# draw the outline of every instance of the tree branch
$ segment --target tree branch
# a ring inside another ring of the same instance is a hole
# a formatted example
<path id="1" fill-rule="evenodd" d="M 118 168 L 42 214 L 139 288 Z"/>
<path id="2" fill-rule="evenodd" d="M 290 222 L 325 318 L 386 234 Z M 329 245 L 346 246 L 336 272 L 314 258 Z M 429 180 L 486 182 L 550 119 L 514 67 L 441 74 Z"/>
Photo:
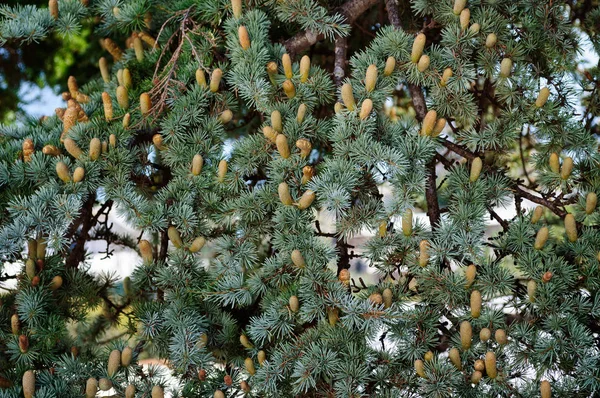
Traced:
<path id="1" fill-rule="evenodd" d="M 324 35 L 307 30 L 299 33 L 284 42 L 284 46 L 286 47 L 288 53 L 293 54 L 304 51 L 317 42 L 324 39 Z M 350 0 L 344 4 L 335 11 L 345 17 L 347 23 L 352 24 L 361 15 L 365 12 L 372 6 L 378 2 L 378 0 Z"/>
<path id="2" fill-rule="evenodd" d="M 335 58 L 333 75 L 336 86 L 340 86 L 345 75 L 346 66 L 347 62 L 347 50 L 348 46 L 346 37 L 338 37 L 335 42 Z"/>

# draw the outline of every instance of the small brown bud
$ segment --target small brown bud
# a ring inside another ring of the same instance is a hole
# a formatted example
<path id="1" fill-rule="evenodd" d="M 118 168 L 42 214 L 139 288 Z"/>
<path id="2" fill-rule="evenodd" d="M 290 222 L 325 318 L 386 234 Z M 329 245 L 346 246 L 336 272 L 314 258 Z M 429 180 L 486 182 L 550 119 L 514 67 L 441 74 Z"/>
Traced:
<path id="1" fill-rule="evenodd" d="M 28 351 L 29 345 L 29 341 L 27 336 L 22 334 L 22 335 L 19 336 L 18 341 L 19 348 L 22 353 L 26 353 Z"/>
<path id="2" fill-rule="evenodd" d="M 225 385 L 230 386 L 234 383 L 233 382 L 232 377 L 228 374 L 227 373 L 224 377 L 224 381 Z"/>
<path id="3" fill-rule="evenodd" d="M 549 271 L 547 271 L 543 274 L 542 279 L 542 281 L 545 283 L 547 283 L 552 279 L 553 275 L 553 273 Z"/>
<path id="4" fill-rule="evenodd" d="M 198 379 L 201 381 L 205 381 L 207 376 L 207 373 L 205 369 L 200 369 L 198 372 Z"/>

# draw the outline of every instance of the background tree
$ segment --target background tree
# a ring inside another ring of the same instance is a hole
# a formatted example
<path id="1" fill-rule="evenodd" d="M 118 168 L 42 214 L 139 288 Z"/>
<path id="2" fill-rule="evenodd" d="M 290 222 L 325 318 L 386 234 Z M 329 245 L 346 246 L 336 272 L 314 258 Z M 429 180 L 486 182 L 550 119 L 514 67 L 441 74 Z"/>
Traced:
<path id="1" fill-rule="evenodd" d="M 0 298 L 0 397 L 94 396 L 98 389 L 124 395 L 162 397 L 166 388 L 176 396 L 387 396 L 392 397 L 593 396 L 599 391 L 600 243 L 598 120 L 598 68 L 576 69 L 581 32 L 588 34 L 598 52 L 597 22 L 600 12 L 593 3 L 420 0 L 405 2 L 362 0 L 324 4 L 312 0 L 266 1 L 101 1 L 51 0 L 47 9 L 25 6 L 5 7 L 0 25 L 3 40 L 24 43 L 54 35 L 77 35 L 84 20 L 95 24 L 92 37 L 105 49 L 96 76 L 80 86 L 75 76 L 67 79 L 66 105 L 53 116 L 0 129 L 0 257 L 22 266 L 15 288 Z M 143 260 L 120 289 L 114 276 L 91 276 L 86 261 L 86 241 L 102 236 L 110 244 L 136 245 Z M 135 243 L 112 232 L 107 215 L 115 210 L 141 233 Z M 142 368 L 137 361 L 143 354 L 166 358 L 176 385 L 167 388 L 165 368 Z M 377 271 L 378 281 L 369 285 L 353 274 L 352 259 L 361 258 Z M 353 247 L 348 241 L 366 228 L 376 233 L 363 247 Z M 106 331 L 117 324 L 125 330 L 122 339 L 106 339 Z M 332 233 L 319 224 L 320 211 L 335 219 Z M 486 223 L 493 218 L 503 228 L 497 235 L 486 236 Z M 425 209 L 428 223 L 414 220 L 413 210 Z M 514 218 L 502 218 L 497 208 L 514 207 Z"/>

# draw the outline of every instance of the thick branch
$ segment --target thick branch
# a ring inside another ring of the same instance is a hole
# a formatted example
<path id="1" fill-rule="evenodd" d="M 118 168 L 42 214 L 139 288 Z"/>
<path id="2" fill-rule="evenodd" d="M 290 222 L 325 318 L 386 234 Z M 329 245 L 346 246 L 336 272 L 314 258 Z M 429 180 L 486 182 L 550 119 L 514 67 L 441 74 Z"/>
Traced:
<path id="1" fill-rule="evenodd" d="M 301 32 L 284 42 L 287 52 L 291 54 L 301 52 L 307 49 L 316 42 L 324 39 L 324 35 L 307 30 L 308 31 Z M 378 2 L 378 0 L 349 0 L 335 11 L 345 17 L 347 23 L 352 24 L 361 15 L 365 12 L 372 6 Z"/>
<path id="2" fill-rule="evenodd" d="M 536 196 L 524 190 L 516 184 L 512 187 L 515 192 L 515 195 L 525 198 L 533 202 L 544 206 L 551 210 L 555 214 L 562 218 L 568 213 L 561 209 L 556 205 L 552 202 L 541 197 Z"/>
<path id="3" fill-rule="evenodd" d="M 412 84 L 408 84 L 409 91 L 412 98 L 413 106 L 416 113 L 416 117 L 418 121 L 422 121 L 427 113 L 427 107 L 425 101 L 424 94 L 419 86 Z"/>
<path id="4" fill-rule="evenodd" d="M 82 211 L 79 218 L 75 224 L 81 223 L 81 230 L 77 236 L 75 243 L 65 262 L 65 268 L 76 268 L 82 260 L 83 261 L 85 254 L 85 244 L 88 239 L 90 230 L 95 223 L 92 209 L 95 202 L 95 194 L 90 194 L 88 198 L 82 207 Z"/>
<path id="5" fill-rule="evenodd" d="M 335 42 L 335 59 L 333 75 L 336 86 L 340 86 L 345 75 L 347 59 L 347 48 L 348 46 L 346 37 L 338 37 Z"/>

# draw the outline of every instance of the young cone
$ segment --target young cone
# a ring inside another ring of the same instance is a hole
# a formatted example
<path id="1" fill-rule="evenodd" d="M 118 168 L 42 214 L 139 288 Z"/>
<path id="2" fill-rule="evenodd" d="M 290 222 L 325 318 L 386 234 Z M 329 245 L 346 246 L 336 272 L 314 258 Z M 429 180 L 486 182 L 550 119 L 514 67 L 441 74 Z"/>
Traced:
<path id="1" fill-rule="evenodd" d="M 461 11 L 459 19 L 460 25 L 462 30 L 466 30 L 469 24 L 470 18 L 470 11 L 467 7 Z"/>
<path id="2" fill-rule="evenodd" d="M 470 287 L 473 283 L 475 279 L 477 271 L 476 265 L 472 264 L 467 267 L 467 268 L 465 272 L 465 276 L 466 282 L 465 286 L 466 288 Z"/>
<path id="3" fill-rule="evenodd" d="M 132 78 L 130 70 L 127 68 L 126 67 L 123 71 L 122 80 L 123 78 L 123 86 L 128 89 L 130 89 L 132 86 Z"/>
<path id="4" fill-rule="evenodd" d="M 113 118 L 113 108 L 112 101 L 109 94 L 107 92 L 103 92 L 102 95 L 102 99 L 104 110 L 104 115 L 106 120 L 109 121 Z"/>
<path id="5" fill-rule="evenodd" d="M 426 136 L 427 136 L 431 135 L 435 126 L 437 117 L 437 112 L 434 110 L 429 110 L 426 114 L 422 122 L 421 133 L 421 135 Z"/>
<path id="6" fill-rule="evenodd" d="M 547 227 L 542 227 L 538 232 L 534 243 L 534 247 L 536 250 L 540 250 L 543 248 L 547 241 L 549 236 L 549 231 Z"/>
<path id="7" fill-rule="evenodd" d="M 102 391 L 106 391 L 110 390 L 113 386 L 113 384 L 109 379 L 105 378 L 101 378 L 100 380 L 99 378 L 99 389 Z"/>
<path id="8" fill-rule="evenodd" d="M 373 103 L 371 99 L 365 99 L 362 104 L 361 107 L 359 116 L 361 120 L 364 120 L 369 117 L 373 108 Z"/>
<path id="9" fill-rule="evenodd" d="M 151 394 L 151 398 L 164 398 L 164 391 L 162 387 L 157 385 L 156 385 L 152 387 Z"/>
<path id="10" fill-rule="evenodd" d="M 248 32 L 245 26 L 241 25 L 243 26 L 239 26 L 238 31 L 239 42 L 241 47 L 245 50 L 249 49 L 251 44 Z"/>
<path id="11" fill-rule="evenodd" d="M 423 267 L 427 266 L 429 260 L 429 256 L 428 251 L 430 246 L 428 241 L 426 240 L 422 240 L 419 245 L 419 264 L 422 268 Z"/>
<path id="12" fill-rule="evenodd" d="M 481 294 L 479 291 L 475 290 L 471 292 L 470 301 L 471 310 L 471 314 L 473 318 L 479 318 L 481 314 L 482 300 Z"/>
<path id="13" fill-rule="evenodd" d="M 175 226 L 170 226 L 167 231 L 167 232 L 169 239 L 173 245 L 177 248 L 182 248 L 183 244 L 179 231 L 177 230 Z"/>
<path id="14" fill-rule="evenodd" d="M 294 265 L 300 268 L 304 268 L 306 265 L 305 261 L 300 251 L 296 249 L 291 252 L 291 259 Z M 284 184 L 286 183 L 281 183 Z M 291 201 L 291 196 L 290 199 Z"/>
<path id="15" fill-rule="evenodd" d="M 385 308 L 389 308 L 392 304 L 393 300 L 393 293 L 391 289 L 390 288 L 386 288 L 382 293 L 383 300 L 384 306 Z"/>
<path id="16" fill-rule="evenodd" d="M 232 0 L 231 3 L 233 16 L 237 19 L 238 19 L 241 17 L 242 13 L 242 0 Z"/>
<path id="17" fill-rule="evenodd" d="M 296 94 L 296 90 L 294 85 L 292 81 L 291 80 L 287 80 L 283 82 L 282 87 L 284 92 L 289 99 L 290 99 L 294 98 Z"/>
<path id="18" fill-rule="evenodd" d="M 308 190 L 303 193 L 297 204 L 297 208 L 301 210 L 303 210 L 307 208 L 312 204 L 314 200 L 316 195 L 315 194 L 312 190 Z"/>
<path id="19" fill-rule="evenodd" d="M 532 212 L 531 223 L 534 224 L 535 224 L 540 220 L 543 215 L 543 211 L 544 211 L 542 206 L 538 205 L 534 210 L 533 214 Z"/>
<path id="20" fill-rule="evenodd" d="M 133 38 L 133 46 L 136 57 L 137 61 L 141 63 L 144 59 L 144 49 L 142 40 L 138 37 Z"/>
<path id="21" fill-rule="evenodd" d="M 126 389 L 125 392 L 125 398 L 135 398 L 136 390 L 135 385 L 131 384 L 129 384 Z"/>
<path id="22" fill-rule="evenodd" d="M 552 172 L 556 173 L 560 173 L 560 166 L 559 157 L 557 153 L 551 153 L 549 159 L 549 165 Z"/>
<path id="23" fill-rule="evenodd" d="M 485 367 L 488 377 L 495 379 L 497 376 L 496 361 L 496 357 L 494 352 L 487 352 L 485 358 Z"/>
<path id="24" fill-rule="evenodd" d="M 535 107 L 539 108 L 543 107 L 546 103 L 549 97 L 550 93 L 549 88 L 545 87 L 541 89 L 535 102 Z"/>
<path id="25" fill-rule="evenodd" d="M 96 378 L 92 377 L 91 377 L 86 381 L 86 385 L 85 394 L 86 398 L 94 398 L 96 395 L 98 388 L 98 382 Z"/>
<path id="26" fill-rule="evenodd" d="M 271 126 L 264 126 L 263 129 L 263 135 L 270 141 L 274 143 L 276 142 L 276 138 L 278 134 Z"/>
<path id="27" fill-rule="evenodd" d="M 76 159 L 78 159 L 82 156 L 83 152 L 74 140 L 70 138 L 66 138 L 63 143 L 68 153 Z"/>
<path id="28" fill-rule="evenodd" d="M 442 132 L 445 127 L 447 123 L 446 119 L 444 118 L 439 118 L 435 124 L 435 125 L 431 134 L 431 136 L 436 137 Z"/>
<path id="29" fill-rule="evenodd" d="M 279 153 L 281 157 L 285 159 L 289 158 L 291 153 L 290 150 L 286 136 L 283 134 L 278 134 L 276 138 L 276 146 Z"/>
<path id="30" fill-rule="evenodd" d="M 462 364 L 460 354 L 458 349 L 454 347 L 450 349 L 448 356 L 453 365 L 459 370 L 462 370 Z"/>
<path id="31" fill-rule="evenodd" d="M 491 333 L 490 329 L 486 328 L 484 328 L 480 330 L 479 336 L 481 341 L 483 342 L 487 342 L 491 337 Z"/>
<path id="32" fill-rule="evenodd" d="M 487 48 L 491 48 L 495 46 L 497 41 L 497 37 L 495 33 L 491 33 L 487 35 L 485 45 Z"/>
<path id="33" fill-rule="evenodd" d="M 573 169 L 574 164 L 573 163 L 573 159 L 570 157 L 566 157 L 563 162 L 560 172 L 560 175 L 562 180 L 567 180 L 571 174 Z"/>
<path id="34" fill-rule="evenodd" d="M 305 55 L 301 58 L 300 65 L 300 80 L 303 84 L 304 83 L 308 80 L 310 71 L 311 63 L 310 65 L 310 60 L 309 56 Z"/>
<path id="35" fill-rule="evenodd" d="M 417 70 L 418 68 L 419 72 L 423 72 L 429 68 L 430 64 L 430 57 L 427 55 L 422 55 L 419 60 L 417 66 Z"/>
<path id="36" fill-rule="evenodd" d="M 226 124 L 230 122 L 231 121 L 233 117 L 233 113 L 231 110 L 227 109 L 226 108 L 219 116 L 219 120 L 222 124 Z"/>
<path id="37" fill-rule="evenodd" d="M 384 76 L 389 76 L 394 72 L 396 65 L 396 59 L 393 57 L 391 56 L 387 58 L 384 70 Z"/>
<path id="38" fill-rule="evenodd" d="M 257 359 L 259 363 L 260 366 L 262 366 L 266 359 L 266 355 L 265 351 L 261 350 L 257 352 Z"/>
<path id="39" fill-rule="evenodd" d="M 465 8 L 467 0 L 455 0 L 453 7 L 453 11 L 454 15 L 460 15 L 464 8 Z"/>
<path id="40" fill-rule="evenodd" d="M 142 93 L 140 96 L 140 110 L 142 114 L 143 115 L 147 115 L 150 111 L 152 107 L 151 96 L 147 93 Z"/>
<path id="41" fill-rule="evenodd" d="M 469 182 L 473 182 L 477 181 L 480 175 L 483 165 L 482 159 L 480 157 L 476 157 L 472 162 L 471 166 Z"/>
<path id="42" fill-rule="evenodd" d="M 89 155 L 90 159 L 94 161 L 98 159 L 100 157 L 102 150 L 102 144 L 100 140 L 95 137 L 90 140 L 89 149 Z"/>
<path id="43" fill-rule="evenodd" d="M 53 156 L 59 156 L 61 153 L 60 149 L 53 145 L 45 145 L 42 150 L 42 153 L 46 155 Z"/>
<path id="44" fill-rule="evenodd" d="M 474 371 L 471 377 L 471 382 L 474 384 L 478 384 L 483 376 L 482 372 L 480 371 Z"/>
<path id="45" fill-rule="evenodd" d="M 375 88 L 377 80 L 378 71 L 376 65 L 372 64 L 367 68 L 365 79 L 365 88 L 367 92 L 372 92 Z"/>
<path id="46" fill-rule="evenodd" d="M 211 92 L 216 93 L 219 89 L 220 84 L 222 76 L 222 70 L 218 68 L 214 70 L 213 71 L 211 77 L 210 84 L 209 88 Z"/>
<path id="47" fill-rule="evenodd" d="M 342 85 L 341 90 L 341 94 L 342 100 L 344 104 L 349 111 L 353 111 L 356 107 L 356 106 L 352 90 L 352 86 L 348 83 L 346 83 Z"/>
<path id="48" fill-rule="evenodd" d="M 107 367 L 107 373 L 109 377 L 112 377 L 118 370 L 121 363 L 121 353 L 120 351 L 115 349 L 116 350 L 112 350 L 109 356 Z"/>
<path id="49" fill-rule="evenodd" d="M 299 308 L 299 301 L 297 296 L 294 295 L 289 298 L 289 304 L 288 302 L 291 311 L 293 312 L 297 312 Z"/>
<path id="50" fill-rule="evenodd" d="M 282 133 L 283 129 L 282 115 L 281 114 L 278 110 L 276 110 L 271 113 L 271 124 L 273 129 L 278 133 Z"/>
<path id="51" fill-rule="evenodd" d="M 508 343 L 508 339 L 506 333 L 503 329 L 497 329 L 495 333 L 495 339 L 500 345 L 504 345 Z"/>
<path id="52" fill-rule="evenodd" d="M 512 60 L 509 58 L 505 58 L 501 61 L 500 70 L 500 76 L 504 78 L 508 78 L 511 74 L 512 66 Z"/>
<path id="53" fill-rule="evenodd" d="M 567 214 L 564 219 L 564 224 L 567 237 L 570 242 L 574 242 L 576 241 L 578 237 L 576 221 L 573 215 L 574 214 Z"/>
<path id="54" fill-rule="evenodd" d="M 71 177 L 70 172 L 67 165 L 64 162 L 60 161 L 62 162 L 57 162 L 56 167 L 56 171 L 57 175 L 62 181 L 66 183 L 71 181 Z"/>
<path id="55" fill-rule="evenodd" d="M 145 263 L 151 263 L 153 260 L 153 250 L 152 246 L 150 242 L 146 240 L 140 240 L 138 247 L 140 251 L 141 256 Z"/>
<path id="56" fill-rule="evenodd" d="M 133 356 L 133 351 L 131 347 L 127 346 L 123 349 L 123 350 L 121 354 L 121 366 L 124 367 L 128 367 L 131 363 Z"/>
<path id="57" fill-rule="evenodd" d="M 412 209 L 406 209 L 406 210 L 402 218 L 402 229 L 403 235 L 407 237 L 412 235 L 413 229 L 413 214 Z"/>
<path id="58" fill-rule="evenodd" d="M 197 84 L 201 87 L 206 87 L 207 85 L 205 74 L 203 70 L 199 68 L 198 68 L 195 73 L 196 80 Z"/>
<path id="59" fill-rule="evenodd" d="M 302 158 L 306 158 L 311 152 L 312 151 L 312 147 L 311 142 L 306 139 L 302 138 L 296 141 L 296 147 L 301 150 L 300 151 L 300 155 Z"/>
<path id="60" fill-rule="evenodd" d="M 595 210 L 597 203 L 597 197 L 596 193 L 592 192 L 591 192 L 586 195 L 585 213 L 588 215 L 592 214 Z"/>
<path id="61" fill-rule="evenodd" d="M 11 331 L 13 335 L 17 335 L 19 333 L 20 327 L 20 322 L 17 314 L 13 314 L 11 317 Z"/>
<path id="62" fill-rule="evenodd" d="M 121 109 L 125 109 L 125 110 L 129 108 L 129 104 L 128 91 L 126 87 L 122 86 L 118 86 L 116 92 L 117 101 Z"/>
<path id="63" fill-rule="evenodd" d="M 551 385 L 549 381 L 546 380 L 542 380 L 540 384 L 540 390 L 541 398 L 551 398 Z"/>
<path id="64" fill-rule="evenodd" d="M 301 124 L 304 120 L 307 111 L 307 107 L 303 102 L 299 107 L 297 112 L 297 116 L 296 119 L 297 123 Z"/>
<path id="65" fill-rule="evenodd" d="M 426 378 L 424 364 L 423 360 L 417 359 L 414 363 L 415 373 L 416 371 L 417 375 L 423 378 Z"/>
<path id="66" fill-rule="evenodd" d="M 528 297 L 530 302 L 535 302 L 535 295 L 537 287 L 537 285 L 536 281 L 533 280 L 529 280 L 527 284 L 527 291 Z"/>
<path id="67" fill-rule="evenodd" d="M 291 79 L 293 76 L 292 62 L 290 57 L 289 54 L 285 53 L 282 57 L 282 63 L 284 71 L 284 73 L 287 79 Z"/>
<path id="68" fill-rule="evenodd" d="M 22 390 L 24 398 L 33 398 L 36 390 L 35 387 L 36 380 L 34 372 L 32 370 L 28 370 L 23 374 L 22 381 Z"/>
<path id="69" fill-rule="evenodd" d="M 228 169 L 228 165 L 227 161 L 223 159 L 223 160 L 220 161 L 218 167 L 218 182 L 223 183 L 225 180 L 226 174 Z"/>
<path id="70" fill-rule="evenodd" d="M 413 43 L 411 54 L 411 60 L 414 64 L 418 63 L 422 55 L 425 45 L 426 41 L 426 37 L 423 33 L 419 33 L 416 37 Z"/>
<path id="71" fill-rule="evenodd" d="M 246 371 L 251 375 L 254 375 L 256 372 L 254 364 L 251 358 L 247 357 L 244 362 L 245 364 Z"/>
<path id="72" fill-rule="evenodd" d="M 200 237 L 195 238 L 189 248 L 190 253 L 195 253 L 200 251 L 204 246 L 206 242 L 205 238 L 200 236 Z"/>
<path id="73" fill-rule="evenodd" d="M 472 328 L 470 322 L 466 321 L 462 321 L 460 325 L 460 331 L 461 345 L 463 349 L 463 350 L 467 350 L 471 347 L 472 333 Z"/>
<path id="74" fill-rule="evenodd" d="M 194 176 L 198 176 L 201 172 L 203 165 L 203 159 L 201 155 L 199 154 L 195 154 L 192 160 L 192 164 L 191 171 Z"/>

